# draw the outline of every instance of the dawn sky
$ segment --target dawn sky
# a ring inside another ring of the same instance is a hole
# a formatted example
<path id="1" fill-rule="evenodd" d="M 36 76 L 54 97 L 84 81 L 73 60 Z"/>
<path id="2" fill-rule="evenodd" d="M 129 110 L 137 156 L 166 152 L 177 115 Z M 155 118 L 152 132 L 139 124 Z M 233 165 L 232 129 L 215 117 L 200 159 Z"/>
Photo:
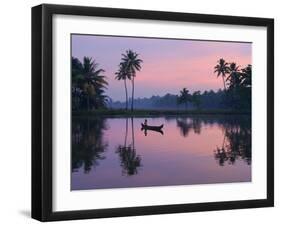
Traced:
<path id="1" fill-rule="evenodd" d="M 104 69 L 109 85 L 106 94 L 115 101 L 125 101 L 124 86 L 124 82 L 115 80 L 115 73 L 118 69 L 121 58 L 121 54 L 130 49 L 138 53 L 143 62 L 141 71 L 137 73 L 135 80 L 135 98 L 142 97 L 150 97 L 153 95 L 164 95 L 167 93 L 178 94 L 181 89 L 185 87 L 192 92 L 198 90 L 202 91 L 211 89 L 216 90 L 223 87 L 222 78 L 217 78 L 213 71 L 216 64 L 219 58 L 223 58 L 228 62 L 235 62 L 242 67 L 252 63 L 251 54 L 252 50 L 251 43 L 217 42 L 211 41 L 178 40 L 141 38 L 103 36 L 83 35 L 72 35 L 72 56 L 76 57 L 82 61 L 84 56 L 91 57 L 98 63 L 100 68 Z M 131 93 L 130 85 L 128 82 L 129 94 Z"/>

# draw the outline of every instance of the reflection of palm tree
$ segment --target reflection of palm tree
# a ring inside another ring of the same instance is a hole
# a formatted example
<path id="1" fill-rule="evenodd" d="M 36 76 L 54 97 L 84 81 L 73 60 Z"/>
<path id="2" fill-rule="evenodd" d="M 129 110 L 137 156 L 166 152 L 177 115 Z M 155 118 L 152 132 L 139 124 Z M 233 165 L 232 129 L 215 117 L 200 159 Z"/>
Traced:
<path id="1" fill-rule="evenodd" d="M 215 155 L 215 159 L 217 159 L 219 163 L 220 166 L 224 166 L 224 164 L 228 159 L 227 154 L 224 148 L 225 147 L 219 148 L 217 147 L 215 151 L 214 150 Z"/>
<path id="2" fill-rule="evenodd" d="M 134 120 L 132 116 L 131 118 L 131 125 L 132 139 L 132 143 L 133 149 L 135 149 L 135 145 L 134 132 Z"/>
<path id="3" fill-rule="evenodd" d="M 201 124 L 201 120 L 198 118 L 180 118 L 176 120 L 177 122 L 177 127 L 179 127 L 181 134 L 185 137 L 187 137 L 191 129 L 192 130 L 193 128 L 194 133 L 199 134 L 201 133 L 201 129 L 202 125 Z"/>
<path id="4" fill-rule="evenodd" d="M 108 145 L 108 144 L 103 141 L 103 132 L 106 128 L 104 119 L 89 118 L 85 119 L 77 119 L 73 120 L 72 127 L 72 171 L 74 172 L 83 167 L 85 173 L 91 172 L 89 171 L 98 165 L 101 160 L 105 159 L 104 153 Z"/>
<path id="5" fill-rule="evenodd" d="M 194 133 L 199 134 L 201 133 L 201 129 L 202 125 L 201 124 L 201 120 L 200 119 L 196 117 L 197 118 L 193 118 L 192 121 L 192 125 L 194 132 Z"/>
<path id="6" fill-rule="evenodd" d="M 177 125 L 180 129 L 181 134 L 185 137 L 187 137 L 190 131 L 191 128 L 192 130 L 192 126 L 188 123 L 187 122 L 185 118 L 185 120 L 181 119 L 177 119 Z"/>
<path id="7" fill-rule="evenodd" d="M 131 145 L 127 147 L 123 146 L 119 146 L 117 150 L 117 152 L 119 155 L 119 156 L 121 163 L 122 170 L 122 174 L 125 174 L 129 176 L 134 175 L 138 173 L 138 167 L 142 166 L 141 165 L 141 158 L 140 156 L 136 154 L 136 151 Z"/>
<path id="8" fill-rule="evenodd" d="M 122 174 L 125 174 L 129 176 L 134 175 L 138 173 L 138 169 L 141 165 L 141 159 L 140 155 L 137 155 L 135 147 L 134 132 L 134 124 L 133 117 L 131 117 L 132 142 L 131 144 L 127 146 L 127 142 L 128 122 L 128 118 L 126 118 L 126 128 L 124 145 L 119 145 L 117 148 L 116 153 L 118 153 L 121 164 L 122 170 Z"/>
<path id="9" fill-rule="evenodd" d="M 225 125 L 225 133 L 224 131 L 226 141 L 223 144 L 222 148 L 217 148 L 214 152 L 214 157 L 218 160 L 220 165 L 223 166 L 225 162 L 227 162 L 232 165 L 235 164 L 236 160 L 239 159 L 243 159 L 249 166 L 251 163 L 251 131 L 250 120 L 247 120 L 239 124 L 231 122 L 230 123 Z"/>

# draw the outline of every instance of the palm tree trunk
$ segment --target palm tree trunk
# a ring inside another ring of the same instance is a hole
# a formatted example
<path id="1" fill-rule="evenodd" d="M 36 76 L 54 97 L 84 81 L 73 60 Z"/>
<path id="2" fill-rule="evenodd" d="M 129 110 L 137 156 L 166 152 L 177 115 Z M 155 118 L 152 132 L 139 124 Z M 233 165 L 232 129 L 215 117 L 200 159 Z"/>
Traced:
<path id="1" fill-rule="evenodd" d="M 128 110 L 128 95 L 127 90 L 126 79 L 124 79 L 125 92 L 126 98 L 126 110 Z"/>
<path id="2" fill-rule="evenodd" d="M 133 106 L 134 102 L 134 76 L 132 76 L 132 94 L 131 107 L 131 111 L 133 111 L 133 110 L 134 104 Z"/>
<path id="3" fill-rule="evenodd" d="M 222 75 L 223 82 L 224 88 L 225 92 L 226 90 L 226 88 L 224 76 Z"/>

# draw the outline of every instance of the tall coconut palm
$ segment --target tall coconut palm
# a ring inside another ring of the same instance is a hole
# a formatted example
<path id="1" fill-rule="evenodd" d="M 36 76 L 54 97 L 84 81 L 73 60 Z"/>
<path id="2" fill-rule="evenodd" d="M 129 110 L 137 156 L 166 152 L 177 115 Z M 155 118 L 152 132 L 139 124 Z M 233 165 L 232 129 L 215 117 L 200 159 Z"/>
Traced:
<path id="1" fill-rule="evenodd" d="M 87 95 L 87 109 L 90 110 L 90 97 L 95 97 L 95 101 L 96 107 L 103 106 L 105 103 L 106 97 L 104 94 L 103 96 L 104 90 L 108 84 L 106 80 L 106 77 L 101 73 L 106 72 L 102 69 L 98 69 L 98 65 L 95 61 L 88 57 L 84 57 L 83 62 L 82 74 L 84 82 L 84 88 L 83 86 L 84 91 Z"/>
<path id="2" fill-rule="evenodd" d="M 127 86 L 126 81 L 128 77 L 126 71 L 126 67 L 125 63 L 121 62 L 123 63 L 120 63 L 118 71 L 114 74 L 116 74 L 116 77 L 114 77 L 118 80 L 123 80 L 124 82 L 125 91 L 126 101 L 126 110 L 128 110 L 128 97 Z"/>
<path id="3" fill-rule="evenodd" d="M 140 56 L 135 52 L 131 51 L 133 50 L 128 50 L 127 49 L 126 54 L 122 54 L 122 63 L 124 64 L 124 68 L 126 72 L 127 78 L 131 79 L 132 85 L 132 98 L 131 107 L 131 111 L 133 111 L 134 97 L 134 80 L 137 71 L 140 71 L 141 67 L 142 60 L 138 58 Z"/>
<path id="4" fill-rule="evenodd" d="M 226 90 L 225 79 L 225 77 L 229 70 L 228 67 L 228 63 L 226 62 L 225 61 L 222 57 L 220 60 L 219 58 L 218 64 L 213 68 L 215 69 L 214 72 L 215 73 L 217 74 L 217 77 L 221 76 L 223 81 L 224 89 L 225 90 Z"/>

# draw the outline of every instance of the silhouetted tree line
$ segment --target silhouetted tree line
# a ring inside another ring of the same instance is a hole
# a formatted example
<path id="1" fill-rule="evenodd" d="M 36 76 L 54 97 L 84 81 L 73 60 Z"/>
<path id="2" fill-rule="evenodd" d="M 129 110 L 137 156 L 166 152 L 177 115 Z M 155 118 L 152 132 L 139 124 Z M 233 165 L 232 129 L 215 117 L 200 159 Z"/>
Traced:
<path id="1" fill-rule="evenodd" d="M 79 59 L 72 57 L 72 110 L 90 110 L 110 107 L 111 108 L 124 108 L 127 110 L 130 103 L 132 111 L 134 108 L 141 109 L 220 109 L 251 110 L 251 87 L 252 67 L 250 64 L 244 68 L 240 68 L 234 63 L 227 63 L 222 57 L 214 68 L 214 72 L 217 76 L 222 78 L 224 90 L 212 91 L 204 91 L 203 93 L 196 91 L 192 93 L 186 88 L 180 90 L 179 95 L 169 94 L 162 96 L 153 96 L 149 98 L 134 98 L 134 92 L 136 72 L 140 71 L 142 61 L 137 53 L 131 50 L 127 50 L 122 56 L 118 71 L 116 73 L 116 80 L 124 80 L 125 96 L 125 102 L 118 101 L 114 102 L 104 94 L 108 84 L 104 72 L 95 61 L 88 57 L 84 57 L 81 63 Z M 132 85 L 132 93 L 131 98 L 128 98 L 127 84 L 126 80 L 130 80 Z"/>
<path id="2" fill-rule="evenodd" d="M 163 96 L 153 96 L 149 98 L 136 98 L 134 101 L 134 105 L 135 109 L 192 109 L 216 109 L 225 108 L 225 104 L 223 103 L 224 93 L 221 89 L 216 92 L 212 90 L 201 93 L 200 91 L 196 91 L 191 94 L 189 92 L 185 87 L 183 92 L 188 92 L 186 96 L 182 97 L 179 95 L 171 94 L 169 93 Z M 125 102 L 116 101 L 114 102 L 110 102 L 109 105 L 112 108 L 118 109 L 125 108 Z M 129 98 L 129 103 L 131 101 Z"/>

